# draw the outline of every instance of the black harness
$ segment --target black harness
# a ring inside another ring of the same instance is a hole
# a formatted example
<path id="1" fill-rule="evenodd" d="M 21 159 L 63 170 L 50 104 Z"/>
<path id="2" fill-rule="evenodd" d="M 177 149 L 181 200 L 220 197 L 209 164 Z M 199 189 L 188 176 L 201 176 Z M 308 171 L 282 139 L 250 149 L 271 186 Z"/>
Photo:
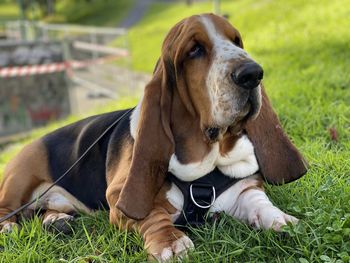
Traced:
<path id="1" fill-rule="evenodd" d="M 226 190 L 241 179 L 232 178 L 225 175 L 216 168 L 213 171 L 203 177 L 191 182 L 186 182 L 179 179 L 171 173 L 168 173 L 168 180 L 176 185 L 181 191 L 184 197 L 183 209 L 181 214 L 175 222 L 175 225 L 184 226 L 192 226 L 196 227 L 205 223 L 208 211 L 213 204 L 217 197 L 221 195 Z"/>

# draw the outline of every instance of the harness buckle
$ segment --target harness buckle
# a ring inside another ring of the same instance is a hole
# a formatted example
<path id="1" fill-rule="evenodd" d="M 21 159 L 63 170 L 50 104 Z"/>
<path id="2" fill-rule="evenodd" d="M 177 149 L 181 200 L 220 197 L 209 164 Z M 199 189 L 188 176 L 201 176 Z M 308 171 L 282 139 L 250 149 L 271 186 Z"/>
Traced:
<path id="1" fill-rule="evenodd" d="M 212 199 L 210 204 L 208 205 L 202 205 L 198 204 L 193 195 L 193 188 L 194 184 L 191 184 L 190 187 L 190 196 L 193 203 L 198 207 L 204 209 L 210 208 L 214 203 L 216 199 L 216 191 L 214 186 L 211 186 L 212 194 Z M 204 187 L 201 185 L 196 185 L 199 187 Z"/>

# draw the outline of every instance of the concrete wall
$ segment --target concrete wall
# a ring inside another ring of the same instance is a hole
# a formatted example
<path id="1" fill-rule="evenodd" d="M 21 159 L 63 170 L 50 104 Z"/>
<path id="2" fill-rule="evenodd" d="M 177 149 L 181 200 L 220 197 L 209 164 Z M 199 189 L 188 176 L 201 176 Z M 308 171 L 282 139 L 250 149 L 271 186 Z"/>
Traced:
<path id="1" fill-rule="evenodd" d="M 0 78 L 0 136 L 28 131 L 34 127 L 42 126 L 49 122 L 66 116 L 70 111 L 68 87 L 68 83 L 64 72 L 59 72 L 55 73 L 20 77 L 14 77 Z M 35 65 L 63 61 L 63 52 L 62 47 L 59 43 L 55 43 L 35 42 L 37 43 L 0 42 L 0 67 L 5 67 L 27 65 Z"/>

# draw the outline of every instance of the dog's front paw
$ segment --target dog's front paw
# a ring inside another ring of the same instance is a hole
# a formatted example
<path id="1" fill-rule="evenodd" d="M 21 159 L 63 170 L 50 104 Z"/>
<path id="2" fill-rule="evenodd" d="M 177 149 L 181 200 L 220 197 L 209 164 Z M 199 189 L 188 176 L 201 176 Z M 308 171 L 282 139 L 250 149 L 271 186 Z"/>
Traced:
<path id="1" fill-rule="evenodd" d="M 45 217 L 43 221 L 43 227 L 49 231 L 51 232 L 58 233 L 71 234 L 72 232 L 71 222 L 74 220 L 74 216 L 63 213 L 51 213 L 46 216 Z"/>
<path id="2" fill-rule="evenodd" d="M 289 223 L 293 224 L 297 224 L 299 220 L 296 218 L 283 212 L 279 209 L 276 207 L 272 206 L 270 207 L 261 208 L 257 210 L 256 210 L 254 214 L 251 218 L 249 223 L 254 227 L 257 228 L 268 229 L 272 229 L 277 232 L 281 231 L 283 226 L 287 225 Z"/>
<path id="3" fill-rule="evenodd" d="M 169 262 L 175 258 L 176 257 L 181 258 L 187 255 L 187 251 L 194 248 L 194 245 L 192 241 L 188 236 L 184 235 L 178 239 L 176 239 L 165 246 L 159 246 L 155 252 L 151 252 L 151 255 L 159 262 Z"/>
<path id="4" fill-rule="evenodd" d="M 6 222 L 1 223 L 0 226 L 0 233 L 9 233 L 13 231 L 14 229 L 18 229 L 20 228 L 18 224 L 14 222 L 4 221 Z"/>

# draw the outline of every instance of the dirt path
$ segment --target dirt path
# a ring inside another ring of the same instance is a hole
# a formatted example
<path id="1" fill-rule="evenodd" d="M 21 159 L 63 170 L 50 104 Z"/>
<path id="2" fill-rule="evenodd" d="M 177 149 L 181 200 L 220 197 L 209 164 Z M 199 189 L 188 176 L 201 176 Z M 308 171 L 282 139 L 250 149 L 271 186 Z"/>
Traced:
<path id="1" fill-rule="evenodd" d="M 141 95 L 146 84 L 151 78 L 150 74 L 134 72 L 124 68 L 106 64 L 88 68 L 74 73 L 74 76 L 85 81 L 85 83 L 74 83 L 71 87 L 70 92 L 70 96 L 72 109 L 72 113 L 80 115 L 81 114 L 85 114 L 93 109 L 103 105 L 118 98 L 128 96 L 141 96 Z"/>

